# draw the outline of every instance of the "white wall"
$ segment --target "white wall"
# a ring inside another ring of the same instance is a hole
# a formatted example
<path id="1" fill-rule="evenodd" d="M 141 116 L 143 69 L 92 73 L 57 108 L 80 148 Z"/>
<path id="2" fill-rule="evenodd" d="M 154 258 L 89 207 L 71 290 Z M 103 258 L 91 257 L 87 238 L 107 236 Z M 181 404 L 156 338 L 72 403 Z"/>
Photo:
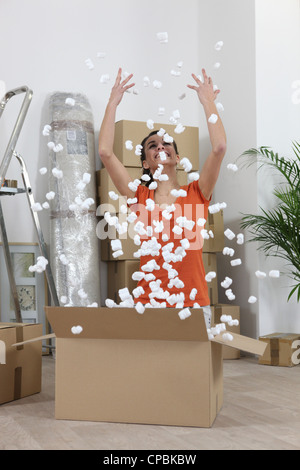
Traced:
<path id="1" fill-rule="evenodd" d="M 199 29 L 201 33 L 201 59 L 203 64 L 208 64 L 210 71 L 221 91 L 219 98 L 224 107 L 222 117 L 227 134 L 228 148 L 214 195 L 214 201 L 227 202 L 227 207 L 224 211 L 225 228 L 229 228 L 236 233 L 240 233 L 241 212 L 257 212 L 257 185 L 255 168 L 239 170 L 236 174 L 227 170 L 227 163 L 236 162 L 239 155 L 245 150 L 256 145 L 255 54 L 255 16 L 253 0 L 228 0 L 224 1 L 212 0 L 202 4 Z M 229 256 L 218 255 L 218 277 L 221 282 L 227 275 L 234 281 L 231 287 L 236 297 L 234 304 L 241 306 L 241 331 L 245 334 L 257 336 L 258 304 L 250 305 L 248 299 L 250 295 L 257 295 L 257 282 L 254 274 L 258 267 L 258 258 L 255 245 L 251 244 L 237 245 L 236 240 L 230 241 L 226 239 L 226 245 L 235 249 L 234 258 L 242 258 L 242 265 L 237 267 L 231 267 Z M 209 145 L 204 121 L 202 115 L 200 130 L 203 143 L 203 154 L 207 153 Z M 220 52 L 216 52 L 212 46 L 219 40 L 224 40 L 224 46 Z M 223 288 L 219 286 L 219 298 L 224 303 L 229 303 Z M 216 61 L 221 62 L 221 67 L 216 71 L 213 66 Z"/>
<path id="2" fill-rule="evenodd" d="M 291 142 L 300 139 L 300 104 L 293 103 L 292 95 L 295 90 L 291 87 L 293 82 L 300 79 L 300 0 L 256 0 L 256 78 L 257 94 L 256 98 L 257 114 L 257 145 L 271 146 L 279 155 L 293 157 Z M 267 334 L 274 331 L 289 332 L 300 332 L 300 306 L 296 301 L 295 295 L 287 304 L 287 298 L 290 291 L 289 287 L 293 282 L 284 275 L 278 280 L 268 280 L 259 283 L 259 328 L 260 334 Z M 274 201 L 272 194 L 276 181 L 270 171 L 263 171 L 258 173 L 258 197 L 259 205 L 264 208 L 272 208 Z M 267 272 L 271 269 L 278 269 L 285 271 L 285 262 L 275 257 L 267 259 L 261 253 L 259 269 Z"/>
<path id="3" fill-rule="evenodd" d="M 289 139 L 296 139 L 295 123 L 299 108 L 288 105 L 291 81 L 300 78 L 299 69 L 293 68 L 299 58 L 299 49 L 295 50 L 295 34 L 299 34 L 298 0 L 273 1 L 233 0 L 189 0 L 188 4 L 179 0 L 154 0 L 150 2 L 113 0 L 109 2 L 96 0 L 25 0 L 0 0 L 1 34 L 1 80 L 5 80 L 8 90 L 25 84 L 33 89 L 34 97 L 17 148 L 27 161 L 37 201 L 43 199 L 48 186 L 38 173 L 39 167 L 47 165 L 47 151 L 45 139 L 41 134 L 47 97 L 53 91 L 78 91 L 88 95 L 94 114 L 96 138 L 113 81 L 119 66 L 134 74 L 139 95 L 127 94 L 118 110 L 117 119 L 146 120 L 150 118 L 165 123 L 174 109 L 180 108 L 183 124 L 200 126 L 200 153 L 201 161 L 207 155 L 209 144 L 203 113 L 194 93 L 185 86 L 192 81 L 191 72 L 199 73 L 204 65 L 222 91 L 219 98 L 225 109 L 222 115 L 228 138 L 228 150 L 214 196 L 215 201 L 226 201 L 229 207 L 224 211 L 225 224 L 238 234 L 241 212 L 256 212 L 262 196 L 257 187 L 260 182 L 253 167 L 233 174 L 226 169 L 227 163 L 232 162 L 247 148 L 268 142 L 279 150 L 289 148 Z M 261 290 L 253 272 L 260 267 L 258 254 L 253 244 L 237 245 L 229 241 L 244 262 L 240 268 L 231 268 L 228 259 L 218 255 L 220 280 L 227 275 L 233 278 L 233 289 L 242 314 L 241 328 L 243 333 L 253 336 L 276 327 L 290 329 L 280 310 L 273 316 L 274 307 L 284 296 L 268 288 Z M 30 242 L 36 239 L 25 197 L 19 197 L 18 201 L 6 199 L 3 203 L 8 222 L 7 227 L 10 241 Z M 4 150 L 21 99 L 15 98 L 8 106 L 0 122 L 0 151 Z M 144 88 L 142 82 L 143 75 L 163 81 L 163 89 Z M 170 71 L 180 59 L 184 62 L 181 78 L 171 77 Z M 158 31 L 168 31 L 169 43 L 161 46 L 155 37 Z M 112 78 L 110 85 L 100 85 L 99 80 L 102 73 L 109 73 Z M 41 217 L 46 239 L 48 238 L 48 216 L 42 212 Z M 20 179 L 17 165 L 13 165 L 7 177 Z M 89 57 L 95 62 L 95 69 L 90 72 L 83 61 Z M 250 306 L 247 301 L 249 295 L 258 295 L 259 303 Z M 166 106 L 166 117 L 157 118 L 158 106 Z M 221 52 L 214 51 L 214 44 L 219 40 L 225 41 Z M 284 19 L 287 31 L 280 35 L 280 17 Z M 98 51 L 107 52 L 106 58 L 101 60 L 96 57 Z M 186 100 L 178 101 L 178 95 L 186 91 Z M 283 72 L 277 54 L 278 47 L 280 59 L 285 60 Z M 222 64 L 217 71 L 212 67 L 217 60 Z M 220 300 L 228 301 L 220 287 Z M 279 143 L 278 138 L 283 126 L 285 130 Z M 105 289 L 105 275 L 101 281 Z M 268 61 L 271 46 L 272 56 Z"/>

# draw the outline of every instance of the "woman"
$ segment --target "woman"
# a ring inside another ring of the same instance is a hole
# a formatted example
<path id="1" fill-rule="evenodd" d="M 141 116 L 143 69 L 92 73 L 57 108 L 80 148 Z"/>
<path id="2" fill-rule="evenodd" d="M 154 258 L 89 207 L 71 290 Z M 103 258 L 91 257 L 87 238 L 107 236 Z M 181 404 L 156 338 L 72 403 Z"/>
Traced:
<path id="1" fill-rule="evenodd" d="M 148 208 L 148 214 L 157 225 L 160 220 L 164 228 L 162 232 L 157 231 L 157 237 L 160 253 L 153 256 L 153 252 L 142 251 L 140 276 L 149 272 L 153 259 L 155 268 L 149 277 L 140 279 L 139 284 L 141 294 L 137 300 L 143 304 L 150 303 L 155 306 L 163 300 L 166 306 L 209 306 L 209 298 L 202 258 L 202 248 L 203 240 L 199 242 L 199 221 L 207 218 L 208 207 L 226 150 L 226 135 L 215 104 L 219 90 L 214 90 L 211 78 L 202 70 L 203 82 L 192 73 L 196 85 L 186 85 L 196 92 L 206 116 L 211 145 L 211 150 L 200 172 L 199 180 L 181 188 L 177 180 L 176 169 L 180 159 L 176 144 L 162 132 L 152 132 L 143 140 L 141 160 L 144 172 L 152 176 L 162 174 L 168 176 L 154 179 L 157 184 L 155 189 L 141 185 L 135 190 L 127 170 L 113 152 L 114 132 L 116 111 L 126 91 L 136 84 L 129 82 L 134 75 L 130 75 L 123 81 L 121 77 L 122 71 L 120 68 L 107 105 L 99 136 L 99 155 L 118 191 L 129 198 L 137 197 L 139 206 L 146 206 L 153 200 L 154 207 Z M 219 118 L 215 123 L 210 122 L 209 117 L 214 114 Z M 186 221 L 193 221 L 193 227 L 184 226 Z M 191 211 L 189 218 L 185 215 L 186 209 Z M 180 228 L 185 230 L 184 236 L 180 232 Z M 168 213 L 173 213 L 173 217 L 168 218 Z"/>

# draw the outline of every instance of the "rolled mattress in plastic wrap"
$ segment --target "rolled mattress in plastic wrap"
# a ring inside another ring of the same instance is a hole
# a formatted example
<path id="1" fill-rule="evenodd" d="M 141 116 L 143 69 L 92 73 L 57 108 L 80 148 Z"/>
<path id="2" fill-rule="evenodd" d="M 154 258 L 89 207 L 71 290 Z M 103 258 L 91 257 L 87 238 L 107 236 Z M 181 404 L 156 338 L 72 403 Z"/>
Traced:
<path id="1" fill-rule="evenodd" d="M 55 193 L 55 197 L 50 201 L 50 260 L 58 296 L 61 305 L 72 306 L 88 306 L 96 303 L 100 306 L 100 273 L 99 269 L 100 261 L 98 239 L 96 233 L 96 211 L 95 150 L 93 116 L 88 100 L 83 94 L 56 92 L 49 96 L 49 121 L 51 128 L 50 135 L 51 145 L 50 154 L 51 170 L 49 174 L 49 190 Z"/>

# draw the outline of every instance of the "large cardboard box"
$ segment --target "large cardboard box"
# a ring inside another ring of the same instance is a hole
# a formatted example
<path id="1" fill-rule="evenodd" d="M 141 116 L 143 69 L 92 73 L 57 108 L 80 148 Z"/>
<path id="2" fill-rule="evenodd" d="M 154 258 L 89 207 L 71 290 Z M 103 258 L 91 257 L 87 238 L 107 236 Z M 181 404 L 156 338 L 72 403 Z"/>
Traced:
<path id="1" fill-rule="evenodd" d="M 98 192 L 98 202 L 100 206 L 97 211 L 97 215 L 104 215 L 105 212 L 108 211 L 112 213 L 119 213 L 121 205 L 127 203 L 126 198 L 121 196 L 112 181 L 105 167 L 97 171 L 96 180 L 97 178 Z M 140 179 L 142 175 L 142 169 L 134 167 L 126 167 L 127 170 L 132 180 Z M 187 173 L 183 170 L 178 170 L 177 175 L 178 181 L 181 186 L 188 184 L 188 177 Z M 109 197 L 109 191 L 113 191 L 120 196 L 118 200 L 114 200 Z"/>
<path id="2" fill-rule="evenodd" d="M 109 243 L 102 242 L 102 253 L 106 254 L 110 252 L 110 260 L 108 263 L 108 297 L 118 303 L 120 302 L 118 295 L 118 290 L 127 287 L 130 292 L 137 286 L 137 282 L 132 280 L 131 277 L 134 271 L 139 271 L 140 260 L 130 259 L 132 258 L 126 259 L 122 257 L 116 261 L 111 261 L 112 257 Z M 214 270 L 217 274 L 217 265 L 216 254 L 210 253 L 203 253 L 203 259 L 205 271 L 207 273 Z M 208 292 L 210 300 L 210 304 L 213 305 L 218 303 L 218 285 L 217 281 L 218 275 L 211 281 L 207 283 L 208 287 Z M 124 253 L 125 258 L 128 253 L 128 244 L 126 244 L 126 249 Z M 132 243 L 134 247 L 133 241 Z"/>
<path id="3" fill-rule="evenodd" d="M 142 140 L 152 131 L 147 128 L 146 122 L 123 120 L 116 122 L 115 127 L 114 152 L 119 159 L 125 166 L 132 167 L 141 167 L 140 157 L 134 154 L 136 145 L 141 144 Z M 174 130 L 176 126 L 168 124 L 154 123 L 154 130 L 158 130 L 163 127 L 167 133 L 173 137 L 177 145 L 180 158 L 187 157 L 193 165 L 193 171 L 199 171 L 199 131 L 198 127 L 185 126 L 184 132 L 180 134 L 176 134 Z M 133 143 L 133 150 L 127 150 L 124 143 L 130 139 Z"/>
<path id="4" fill-rule="evenodd" d="M 299 362 L 297 350 L 299 350 L 300 342 L 300 334 L 282 333 L 275 333 L 259 337 L 259 340 L 265 343 L 267 347 L 263 356 L 259 358 L 259 363 L 265 365 L 279 366 L 286 367 L 292 367 L 299 364 Z"/>
<path id="5" fill-rule="evenodd" d="M 223 403 L 222 340 L 221 334 L 212 341 L 208 340 L 202 309 L 195 309 L 190 317 L 181 321 L 178 315 L 179 309 L 147 309 L 143 315 L 139 315 L 135 309 L 113 308 L 45 307 L 47 317 L 56 335 L 56 374 L 55 415 L 57 419 L 83 420 L 185 426 L 211 427 Z M 234 334 L 232 346 L 260 355 L 264 352 L 266 345 L 262 342 Z M 72 333 L 73 326 L 81 326 L 81 333 L 76 335 Z"/>
<path id="6" fill-rule="evenodd" d="M 43 333 L 41 324 L 7 323 L 0 323 L 0 404 L 8 402 L 37 393 L 41 391 L 42 346 L 42 342 L 37 342 L 15 347 L 14 344 L 41 336 Z"/>
<path id="7" fill-rule="evenodd" d="M 213 316 L 212 320 L 212 324 L 216 324 L 221 323 L 220 319 L 222 315 L 230 315 L 234 319 L 238 320 L 240 322 L 240 307 L 236 305 L 219 304 L 214 306 L 212 310 Z M 227 346 L 223 346 L 223 359 L 240 359 L 240 350 Z M 230 326 L 226 323 L 226 329 L 228 332 L 240 334 L 240 324 L 238 326 Z"/>

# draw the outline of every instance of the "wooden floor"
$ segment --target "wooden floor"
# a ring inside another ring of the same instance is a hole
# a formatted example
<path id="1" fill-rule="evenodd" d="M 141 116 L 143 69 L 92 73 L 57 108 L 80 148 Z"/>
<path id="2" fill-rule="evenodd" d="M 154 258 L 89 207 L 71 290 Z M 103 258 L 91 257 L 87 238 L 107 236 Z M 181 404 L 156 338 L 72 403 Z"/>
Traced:
<path id="1" fill-rule="evenodd" d="M 251 357 L 245 357 L 239 360 L 224 362 L 224 405 L 211 429 L 190 428 L 163 426 L 65 421 L 54 420 L 54 379 L 55 359 L 51 357 L 43 357 L 43 390 L 39 394 L 0 406 L 0 450 L 52 450 L 56 449 L 67 450 L 197 450 L 218 450 L 222 449 L 235 450 L 259 449 L 264 450 L 300 450 L 300 366 L 285 368 L 258 365 L 257 360 Z"/>

